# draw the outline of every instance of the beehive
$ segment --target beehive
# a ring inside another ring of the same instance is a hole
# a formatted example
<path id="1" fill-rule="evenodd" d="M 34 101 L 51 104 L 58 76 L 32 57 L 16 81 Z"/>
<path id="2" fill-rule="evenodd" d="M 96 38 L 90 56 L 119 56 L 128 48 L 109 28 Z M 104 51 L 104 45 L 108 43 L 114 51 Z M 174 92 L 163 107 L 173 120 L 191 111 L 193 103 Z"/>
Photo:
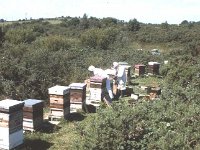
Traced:
<path id="1" fill-rule="evenodd" d="M 159 73 L 159 71 L 160 63 L 156 62 L 148 62 L 148 73 L 155 75 L 158 75 Z"/>
<path id="2" fill-rule="evenodd" d="M 106 78 L 105 78 L 98 76 L 92 76 L 94 77 L 90 77 L 90 99 L 92 100 L 96 100 L 101 101 L 102 99 L 102 94 L 105 89 L 106 85 Z"/>
<path id="3" fill-rule="evenodd" d="M 85 106 L 82 106 L 85 104 L 86 98 L 86 84 L 84 83 L 73 83 L 69 85 L 70 89 L 70 112 L 75 112 L 79 109 L 81 109 Z"/>
<path id="4" fill-rule="evenodd" d="M 57 85 L 57 86 L 52 87 L 48 89 L 50 104 L 50 115 L 53 116 L 62 117 L 66 118 L 67 116 L 70 112 L 70 87 L 66 86 L 61 86 Z"/>
<path id="5" fill-rule="evenodd" d="M 138 64 L 134 66 L 135 71 L 135 75 L 136 75 L 140 76 L 145 74 L 145 65 L 139 64 Z"/>
<path id="6" fill-rule="evenodd" d="M 70 103 L 83 103 L 86 99 L 86 84 L 84 83 L 73 83 L 69 85 L 70 89 Z"/>
<path id="7" fill-rule="evenodd" d="M 25 102 L 23 109 L 23 128 L 24 130 L 28 130 L 33 131 L 40 128 L 42 126 L 43 120 L 43 108 L 44 104 L 42 100 L 32 99 L 26 99 L 28 100 L 24 100 L 24 104 Z"/>
<path id="8" fill-rule="evenodd" d="M 0 141 L 0 149 L 11 149 L 16 147 L 23 143 L 23 110 L 24 102 L 22 102 L 20 101 L 7 99 L 5 100 L 0 101 Z"/>

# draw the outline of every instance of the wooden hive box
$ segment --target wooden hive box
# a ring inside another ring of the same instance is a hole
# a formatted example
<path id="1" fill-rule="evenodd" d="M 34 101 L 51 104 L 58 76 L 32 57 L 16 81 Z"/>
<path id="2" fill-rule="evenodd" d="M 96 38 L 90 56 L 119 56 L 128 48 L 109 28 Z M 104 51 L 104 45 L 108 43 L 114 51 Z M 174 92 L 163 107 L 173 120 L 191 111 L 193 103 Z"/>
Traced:
<path id="1" fill-rule="evenodd" d="M 50 108 L 50 117 L 54 116 L 55 118 L 59 118 L 64 117 L 66 120 L 67 117 L 70 113 L 70 107 L 67 107 L 63 109 L 54 108 Z"/>
<path id="2" fill-rule="evenodd" d="M 138 64 L 134 66 L 135 74 L 139 76 L 140 76 L 145 74 L 145 65 L 139 64 Z"/>
<path id="3" fill-rule="evenodd" d="M 50 115 L 53 116 L 63 117 L 66 118 L 66 117 L 70 112 L 70 87 L 68 86 L 57 86 L 59 85 L 52 87 L 48 89 L 50 104 Z"/>
<path id="4" fill-rule="evenodd" d="M 48 90 L 49 93 L 50 107 L 51 108 L 63 109 L 67 107 L 70 107 L 70 87 L 66 86 L 56 86 L 49 88 L 49 92 Z"/>
<path id="5" fill-rule="evenodd" d="M 43 110 L 44 104 L 42 100 L 32 99 L 26 99 L 28 100 L 24 100 L 25 105 L 24 103 L 23 114 L 23 129 L 26 130 L 30 130 L 32 131 L 37 129 L 41 127 L 43 122 Z"/>
<path id="6" fill-rule="evenodd" d="M 86 99 L 86 84 L 84 83 L 73 83 L 69 85 L 70 89 L 70 103 L 83 103 Z"/>
<path id="7" fill-rule="evenodd" d="M 155 75 L 158 75 L 159 73 L 159 71 L 160 63 L 156 62 L 148 62 L 148 73 Z"/>
<path id="8" fill-rule="evenodd" d="M 93 100 L 97 100 L 101 101 L 102 99 L 102 93 L 104 89 L 105 91 L 106 85 L 106 78 L 105 78 L 98 76 L 92 76 L 94 77 L 90 77 L 90 99 Z"/>
<path id="9" fill-rule="evenodd" d="M 15 100 L 5 99 L 7 100 L 4 100 L 0 101 L 0 134 L 0 149 L 12 149 L 22 144 L 23 142 L 23 110 L 24 102 Z"/>

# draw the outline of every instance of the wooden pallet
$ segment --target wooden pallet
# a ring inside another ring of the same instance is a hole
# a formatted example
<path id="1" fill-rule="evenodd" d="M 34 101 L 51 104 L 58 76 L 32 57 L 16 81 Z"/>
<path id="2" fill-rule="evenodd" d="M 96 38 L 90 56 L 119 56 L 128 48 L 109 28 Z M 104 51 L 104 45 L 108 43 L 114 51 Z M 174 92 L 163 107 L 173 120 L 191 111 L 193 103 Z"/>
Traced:
<path id="1" fill-rule="evenodd" d="M 49 121 L 58 121 L 63 117 L 59 116 L 49 115 L 48 117 Z"/>

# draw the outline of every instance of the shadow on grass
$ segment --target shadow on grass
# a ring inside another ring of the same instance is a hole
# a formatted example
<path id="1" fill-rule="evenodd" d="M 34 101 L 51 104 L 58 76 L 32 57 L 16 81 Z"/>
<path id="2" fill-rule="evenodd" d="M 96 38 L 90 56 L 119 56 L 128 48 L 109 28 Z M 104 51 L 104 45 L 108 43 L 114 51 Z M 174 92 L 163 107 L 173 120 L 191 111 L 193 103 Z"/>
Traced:
<path id="1" fill-rule="evenodd" d="M 49 122 L 48 120 L 45 120 L 43 123 L 42 127 L 39 129 L 40 132 L 45 133 L 53 133 L 58 131 L 61 127 L 58 126 Z"/>
<path id="2" fill-rule="evenodd" d="M 140 84 L 135 82 L 130 82 L 129 85 L 136 86 L 138 86 Z"/>
<path id="3" fill-rule="evenodd" d="M 16 150 L 46 150 L 50 148 L 53 144 L 43 140 L 39 139 L 31 139 L 33 140 L 29 139 L 25 139 L 23 144 L 16 148 Z"/>
<path id="4" fill-rule="evenodd" d="M 85 105 L 85 112 L 90 113 L 96 113 L 96 107 L 94 105 L 88 104 L 90 105 Z"/>
<path id="5" fill-rule="evenodd" d="M 83 114 L 76 112 L 72 113 L 70 113 L 67 118 L 67 120 L 72 121 L 80 121 L 84 120 L 85 116 Z"/>

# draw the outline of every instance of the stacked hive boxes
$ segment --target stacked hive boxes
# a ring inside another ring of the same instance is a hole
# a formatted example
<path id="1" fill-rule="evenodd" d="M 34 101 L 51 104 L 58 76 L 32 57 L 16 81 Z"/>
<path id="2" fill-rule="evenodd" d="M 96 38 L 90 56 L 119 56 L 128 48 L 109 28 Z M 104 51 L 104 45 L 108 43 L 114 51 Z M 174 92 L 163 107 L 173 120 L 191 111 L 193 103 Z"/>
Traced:
<path id="1" fill-rule="evenodd" d="M 127 84 L 129 84 L 131 75 L 131 71 L 130 70 L 131 68 L 130 64 L 129 66 L 127 62 L 119 62 L 119 66 L 124 66 L 125 68 L 126 73 L 126 77 L 127 81 L 126 80 Z"/>
<path id="2" fill-rule="evenodd" d="M 65 118 L 69 115 L 70 111 L 70 87 L 66 86 L 57 86 L 59 85 L 52 87 L 48 89 L 50 104 L 50 115 L 49 117 L 59 118 L 63 117 Z"/>
<path id="3" fill-rule="evenodd" d="M 23 143 L 23 110 L 24 102 L 13 100 L 5 99 L 7 100 L 4 100 L 0 101 L 0 149 L 12 149 Z"/>
<path id="4" fill-rule="evenodd" d="M 158 75 L 159 73 L 159 71 L 160 63 L 156 62 L 148 62 L 148 73 L 155 75 Z"/>
<path id="5" fill-rule="evenodd" d="M 140 64 L 136 64 L 138 65 L 135 65 L 134 69 L 135 67 L 135 75 L 136 75 L 140 76 L 145 74 L 145 65 Z"/>
<path id="6" fill-rule="evenodd" d="M 86 84 L 84 83 L 73 83 L 69 85 L 70 89 L 70 112 L 74 112 L 75 111 L 76 113 L 77 109 L 82 109 L 85 103 L 86 99 Z"/>
<path id="7" fill-rule="evenodd" d="M 105 78 L 98 76 L 92 76 L 94 77 L 90 77 L 90 100 L 99 101 L 101 101 L 103 97 L 102 96 L 103 93 L 105 89 L 106 85 L 106 78 Z"/>
<path id="8" fill-rule="evenodd" d="M 33 131 L 38 129 L 41 128 L 43 121 L 43 101 L 34 99 L 26 99 L 28 100 L 24 100 L 25 105 L 24 103 L 23 114 L 23 128 L 24 130 L 28 130 Z"/>

